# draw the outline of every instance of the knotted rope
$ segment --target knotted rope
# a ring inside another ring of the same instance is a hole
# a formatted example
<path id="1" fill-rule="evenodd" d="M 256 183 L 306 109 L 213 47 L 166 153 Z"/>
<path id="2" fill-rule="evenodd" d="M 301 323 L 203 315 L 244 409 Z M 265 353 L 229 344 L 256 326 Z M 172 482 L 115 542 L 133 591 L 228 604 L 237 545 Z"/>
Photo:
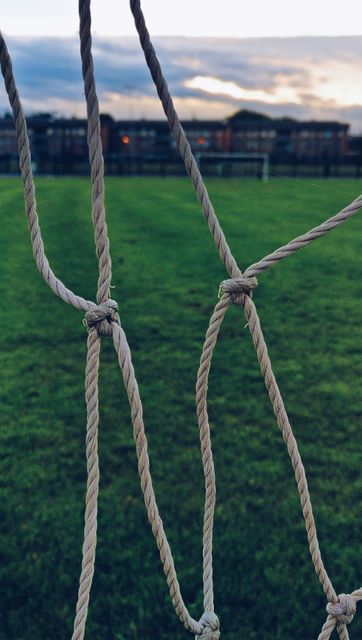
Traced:
<path id="1" fill-rule="evenodd" d="M 327 612 L 330 616 L 335 618 L 336 622 L 347 624 L 351 623 L 356 612 L 356 602 L 352 595 L 348 594 L 339 594 L 337 603 L 328 603 L 326 607 Z"/>
<path id="2" fill-rule="evenodd" d="M 118 313 L 118 305 L 114 300 L 109 300 L 86 312 L 84 323 L 88 328 L 95 327 L 99 336 L 108 337 L 113 336 L 112 326 L 112 322 L 116 322 L 119 324 L 120 321 Z"/>
<path id="3" fill-rule="evenodd" d="M 203 628 L 201 634 L 196 635 L 196 640 L 219 640 L 220 636 L 219 624 L 219 620 L 215 613 L 209 612 L 205 612 L 200 619 L 200 623 Z"/>
<path id="4" fill-rule="evenodd" d="M 38 269 L 55 294 L 76 308 L 86 311 L 85 323 L 88 329 L 87 356 L 85 378 L 87 414 L 86 440 L 87 480 L 85 522 L 82 567 L 72 640 L 83 640 L 95 561 L 97 520 L 97 501 L 99 482 L 98 450 L 98 374 L 101 336 L 112 336 L 130 405 L 141 486 L 151 527 L 156 540 L 174 608 L 181 622 L 200 640 L 220 640 L 219 621 L 214 611 L 212 559 L 212 537 L 216 490 L 207 407 L 208 378 L 213 352 L 224 316 L 231 303 L 243 307 L 268 393 L 293 466 L 305 522 L 312 561 L 329 603 L 327 607 L 328 617 L 317 640 L 328 640 L 336 625 L 341 640 L 349 640 L 346 625 L 352 620 L 357 603 L 362 597 L 362 588 L 349 595 L 337 596 L 322 561 L 304 467 L 271 365 L 256 308 L 251 298 L 257 283 L 255 276 L 348 219 L 362 207 L 361 195 L 338 214 L 249 267 L 242 273 L 232 255 L 217 218 L 176 112 L 146 27 L 139 0 L 129 0 L 143 50 L 171 129 L 198 197 L 221 259 L 231 277 L 220 284 L 220 298 L 211 317 L 202 351 L 196 384 L 196 404 L 205 481 L 205 498 L 203 540 L 203 569 L 204 613 L 198 622 L 191 617 L 183 601 L 171 552 L 158 510 L 152 482 L 141 400 L 131 358 L 129 346 L 118 315 L 118 306 L 109 296 L 111 277 L 111 264 L 104 204 L 104 166 L 101 147 L 98 99 L 96 94 L 91 49 L 91 33 L 90 0 L 79 0 L 81 56 L 88 118 L 88 137 L 92 184 L 92 213 L 99 270 L 97 304 L 74 294 L 53 273 L 45 254 L 39 225 L 26 124 L 15 83 L 11 62 L 4 40 L 0 32 L 0 63 L 14 119 L 17 136 L 26 212 L 34 255 Z"/>
<path id="5" fill-rule="evenodd" d="M 337 626 L 338 633 L 343 640 L 349 638 L 348 632 L 346 626 L 352 622 L 356 611 L 356 603 L 362 599 L 362 587 L 351 594 L 341 594 L 334 599 L 333 601 L 328 603 L 326 607 L 328 615 L 327 619 L 317 640 L 329 640 L 334 629 Z"/>
<path id="6" fill-rule="evenodd" d="M 222 281 L 219 288 L 219 298 L 224 294 L 228 294 L 232 303 L 236 305 L 243 305 L 244 301 L 244 296 L 247 295 L 252 296 L 252 290 L 257 287 L 258 283 L 255 277 L 243 276 L 239 278 L 233 278 Z"/>

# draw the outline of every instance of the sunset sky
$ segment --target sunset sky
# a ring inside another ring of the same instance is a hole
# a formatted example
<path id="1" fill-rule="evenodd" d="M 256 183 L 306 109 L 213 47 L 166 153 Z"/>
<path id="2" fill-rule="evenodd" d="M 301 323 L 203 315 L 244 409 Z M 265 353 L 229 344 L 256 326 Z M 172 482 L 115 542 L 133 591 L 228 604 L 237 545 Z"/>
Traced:
<path id="1" fill-rule="evenodd" d="M 242 0 L 224 0 L 220 3 L 212 3 L 208 0 L 167 0 L 144 0 L 142 4 L 151 34 L 181 118 L 223 118 L 241 108 L 252 109 L 271 115 L 283 115 L 306 119 L 333 119 L 351 123 L 354 133 L 362 132 L 362 36 L 357 35 L 362 15 L 360 0 L 347 0 L 342 4 L 307 0 L 302 3 L 281 0 L 247 3 Z M 59 114 L 85 116 L 79 61 L 77 2 L 73 0 L 51 1 L 0 0 L 0 26 L 8 41 L 23 104 L 26 111 L 51 111 Z M 162 118 L 162 112 L 140 50 L 127 0 L 95 0 L 92 4 L 95 66 L 101 110 L 119 118 Z M 4 89 L 0 94 L 0 112 L 8 109 Z"/>

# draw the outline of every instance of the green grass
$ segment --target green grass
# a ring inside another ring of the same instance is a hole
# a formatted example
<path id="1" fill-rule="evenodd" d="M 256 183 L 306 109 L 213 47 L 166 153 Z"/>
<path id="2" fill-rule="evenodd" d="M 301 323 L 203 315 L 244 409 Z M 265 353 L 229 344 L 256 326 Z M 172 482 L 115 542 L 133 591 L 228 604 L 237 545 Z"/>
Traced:
<path id="1" fill-rule="evenodd" d="M 86 336 L 81 314 L 55 297 L 36 272 L 26 228 L 19 179 L 0 180 L 2 231 L 0 238 L 1 345 L 0 516 L 0 640 L 62 640 L 71 636 L 80 567 L 86 473 L 84 454 L 85 413 L 83 395 Z M 221 280 L 226 276 L 187 179 L 116 179 L 107 181 L 107 211 L 113 263 L 114 298 L 119 302 L 122 323 L 127 333 L 142 394 L 156 494 L 177 567 L 184 599 L 194 617 L 202 615 L 201 552 L 203 480 L 194 407 L 195 378 L 203 339 Z M 277 377 L 306 467 L 323 556 L 337 592 L 350 592 L 362 583 L 361 503 L 362 499 L 361 386 L 361 214 L 261 276 L 254 296 Z M 215 608 L 221 619 L 222 637 L 231 640 L 310 640 L 317 637 L 325 617 L 325 599 L 309 558 L 305 531 L 291 466 L 268 400 L 245 321 L 238 308 L 229 309 L 214 357 L 209 388 L 209 409 L 218 486 L 214 544 Z M 141 496 L 128 407 L 112 344 L 102 341 L 100 447 L 101 479 L 97 558 L 86 637 L 96 640 L 180 640 L 191 637 L 175 617 Z M 235 258 L 243 268 L 339 210 L 360 193 L 361 182 L 274 180 L 270 182 L 210 180 L 207 185 Z M 47 254 L 55 272 L 74 292 L 94 300 L 97 274 L 90 217 L 90 187 L 86 179 L 37 180 L 39 211 Z M 350 629 L 353 638 L 361 637 L 362 621 L 358 614 Z"/>

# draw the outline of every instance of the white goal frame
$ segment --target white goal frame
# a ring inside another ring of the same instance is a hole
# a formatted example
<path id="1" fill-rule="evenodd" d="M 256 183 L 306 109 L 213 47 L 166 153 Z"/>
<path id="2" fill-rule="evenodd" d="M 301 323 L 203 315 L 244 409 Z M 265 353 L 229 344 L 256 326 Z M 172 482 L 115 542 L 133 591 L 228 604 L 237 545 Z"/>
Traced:
<path id="1" fill-rule="evenodd" d="M 239 160 L 237 159 L 247 160 L 262 161 L 262 181 L 266 183 L 269 179 L 269 169 L 270 165 L 269 158 L 269 154 L 265 153 L 241 152 L 203 152 L 199 151 L 195 153 L 195 157 L 199 170 L 203 158 L 208 159 L 223 160 Z"/>

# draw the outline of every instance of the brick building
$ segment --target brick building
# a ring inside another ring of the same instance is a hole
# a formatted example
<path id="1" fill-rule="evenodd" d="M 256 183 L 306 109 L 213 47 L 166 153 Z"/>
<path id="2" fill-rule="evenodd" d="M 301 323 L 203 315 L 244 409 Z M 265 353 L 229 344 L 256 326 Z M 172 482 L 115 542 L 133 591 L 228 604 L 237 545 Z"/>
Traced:
<path id="1" fill-rule="evenodd" d="M 348 151 L 348 135 L 349 125 L 331 121 L 299 121 L 289 118 L 270 118 L 261 114 L 245 111 L 240 111 L 228 119 L 231 143 L 229 151 L 236 152 L 245 152 L 266 153 L 272 156 L 301 159 L 339 159 L 345 157 Z"/>
<path id="2" fill-rule="evenodd" d="M 248 111 L 242 110 L 222 121 L 190 120 L 181 122 L 193 152 L 202 154 L 233 153 L 267 154 L 271 161 L 340 161 L 348 156 L 349 126 L 340 122 L 300 121 L 288 118 L 274 118 Z M 112 168 L 111 173 L 125 172 L 130 163 L 179 163 L 179 155 L 166 121 L 144 120 L 114 120 L 110 115 L 101 115 L 101 134 L 105 160 Z M 45 113 L 28 117 L 28 130 L 34 164 L 34 168 L 43 173 L 88 173 L 87 123 L 85 119 L 56 118 L 51 114 Z M 13 122 L 10 115 L 5 115 L 0 121 L 0 172 L 17 171 L 17 145 Z"/>

